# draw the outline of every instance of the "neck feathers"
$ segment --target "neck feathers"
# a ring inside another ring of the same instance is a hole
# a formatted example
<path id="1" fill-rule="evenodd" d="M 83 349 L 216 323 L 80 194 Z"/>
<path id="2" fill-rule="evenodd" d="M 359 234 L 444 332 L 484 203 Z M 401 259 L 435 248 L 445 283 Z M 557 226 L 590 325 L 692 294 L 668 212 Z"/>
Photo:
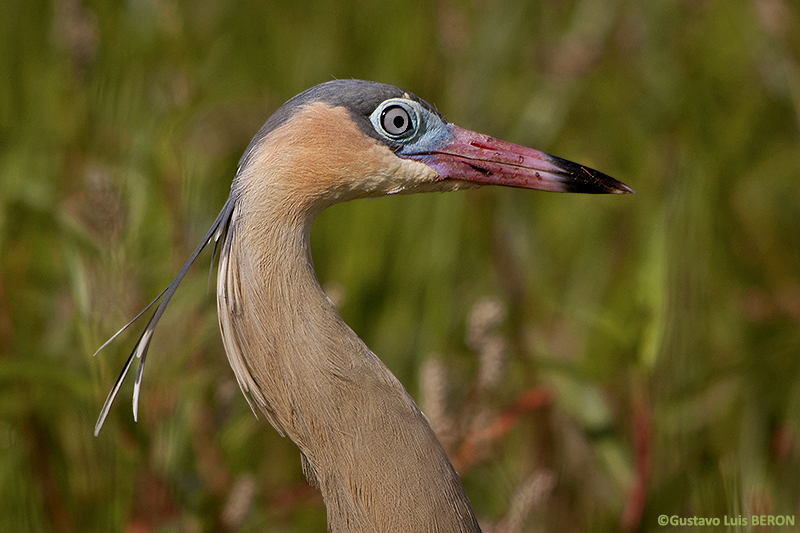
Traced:
<path id="1" fill-rule="evenodd" d="M 309 481 L 321 490 L 328 510 L 330 531 L 480 531 L 460 482 L 424 415 L 396 378 L 343 321 L 316 281 L 309 251 L 310 217 L 277 217 L 258 208 L 253 216 L 250 204 L 238 198 L 223 247 L 218 280 L 218 310 L 224 344 L 231 365 L 251 407 L 257 406 L 282 435 L 287 435 L 300 447 Z"/>

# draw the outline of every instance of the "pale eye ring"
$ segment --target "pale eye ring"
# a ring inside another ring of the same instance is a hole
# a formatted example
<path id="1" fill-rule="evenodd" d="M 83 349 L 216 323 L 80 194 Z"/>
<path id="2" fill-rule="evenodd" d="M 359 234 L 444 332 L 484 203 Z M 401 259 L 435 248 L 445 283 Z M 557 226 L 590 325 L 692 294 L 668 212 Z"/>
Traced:
<path id="1" fill-rule="evenodd" d="M 399 105 L 389 105 L 382 111 L 380 119 L 380 124 L 386 133 L 392 136 L 400 136 L 407 132 L 411 129 L 412 125 L 411 119 L 406 109 Z"/>

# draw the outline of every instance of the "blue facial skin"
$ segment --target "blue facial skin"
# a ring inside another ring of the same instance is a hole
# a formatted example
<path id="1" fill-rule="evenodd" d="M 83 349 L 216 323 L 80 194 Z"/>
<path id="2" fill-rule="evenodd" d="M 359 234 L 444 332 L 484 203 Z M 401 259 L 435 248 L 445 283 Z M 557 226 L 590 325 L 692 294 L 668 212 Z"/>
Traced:
<path id="1" fill-rule="evenodd" d="M 376 132 L 387 139 L 400 145 L 400 149 L 395 152 L 398 156 L 407 158 L 427 154 L 431 154 L 453 142 L 452 125 L 446 124 L 437 116 L 426 109 L 415 101 L 401 98 L 393 98 L 383 101 L 373 112 L 369 118 Z M 400 106 L 406 111 L 412 124 L 403 134 L 393 135 L 387 132 L 380 123 L 383 111 L 392 106 Z"/>

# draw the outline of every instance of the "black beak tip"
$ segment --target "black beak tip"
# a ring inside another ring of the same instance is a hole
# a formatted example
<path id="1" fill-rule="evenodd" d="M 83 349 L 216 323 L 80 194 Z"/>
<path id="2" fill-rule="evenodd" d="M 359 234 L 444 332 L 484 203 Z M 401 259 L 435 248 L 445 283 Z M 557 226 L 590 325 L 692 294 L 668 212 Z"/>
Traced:
<path id="1" fill-rule="evenodd" d="M 628 186 L 621 182 L 617 181 L 615 190 L 611 191 L 611 193 L 616 194 L 636 194 L 636 191 Z"/>
<path id="2" fill-rule="evenodd" d="M 596 171 L 589 173 L 584 172 L 583 175 L 575 176 L 574 174 L 568 175 L 569 179 L 564 180 L 561 184 L 564 192 L 592 194 L 636 194 L 633 189 L 621 182 L 611 177 Z"/>
<path id="3" fill-rule="evenodd" d="M 567 160 L 553 156 L 549 156 L 553 164 L 559 167 L 562 172 L 562 176 L 565 178 L 562 184 L 566 190 L 565 192 L 574 192 L 594 194 L 635 194 L 634 190 L 625 184 L 616 179 L 601 172 Z"/>

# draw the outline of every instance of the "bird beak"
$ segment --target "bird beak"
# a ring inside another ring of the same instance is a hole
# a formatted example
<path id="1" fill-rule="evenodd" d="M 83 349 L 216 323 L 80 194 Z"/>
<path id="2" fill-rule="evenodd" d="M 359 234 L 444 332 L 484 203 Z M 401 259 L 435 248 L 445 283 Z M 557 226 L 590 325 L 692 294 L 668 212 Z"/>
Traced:
<path id="1" fill-rule="evenodd" d="M 461 128 L 451 124 L 452 141 L 440 149 L 410 157 L 426 164 L 437 172 L 442 180 L 457 180 L 480 184 L 492 184 L 556 192 L 609 193 L 615 194 L 634 193 L 632 189 L 619 181 L 596 170 L 535 150 Z"/>

